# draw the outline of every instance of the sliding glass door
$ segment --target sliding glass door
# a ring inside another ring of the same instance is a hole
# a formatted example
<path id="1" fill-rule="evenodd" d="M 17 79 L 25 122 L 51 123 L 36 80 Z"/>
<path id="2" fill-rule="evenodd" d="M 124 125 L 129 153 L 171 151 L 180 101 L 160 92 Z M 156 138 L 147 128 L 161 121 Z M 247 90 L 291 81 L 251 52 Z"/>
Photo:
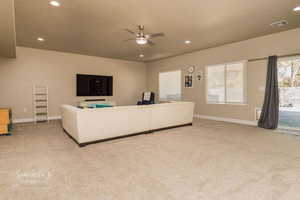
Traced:
<path id="1" fill-rule="evenodd" d="M 279 117 L 279 128 L 298 130 L 300 130 L 300 57 L 296 58 L 290 58 L 280 59 L 278 62 L 278 74 L 279 94 L 280 98 Z"/>

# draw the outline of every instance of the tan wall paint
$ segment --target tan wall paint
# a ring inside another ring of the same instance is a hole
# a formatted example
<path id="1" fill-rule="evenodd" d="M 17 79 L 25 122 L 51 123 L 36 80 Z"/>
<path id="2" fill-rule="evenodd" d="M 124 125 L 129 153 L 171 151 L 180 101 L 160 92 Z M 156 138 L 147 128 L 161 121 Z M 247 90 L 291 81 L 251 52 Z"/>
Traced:
<path id="1" fill-rule="evenodd" d="M 296 53 L 300 53 L 300 29 L 295 29 L 293 30 L 279 33 L 267 36 L 256 38 L 219 47 L 200 51 L 170 58 L 154 62 L 147 63 L 147 83 L 148 89 L 155 91 L 158 95 L 158 73 L 164 71 L 169 71 L 178 69 L 182 69 L 182 76 L 188 73 L 187 69 L 189 65 L 195 65 L 197 70 L 204 70 L 206 65 L 222 63 L 252 59 L 253 58 L 269 56 L 274 54 L 281 55 Z M 207 104 L 205 95 L 206 93 L 206 80 L 199 81 L 195 81 L 192 89 L 185 89 L 182 81 L 182 91 L 184 100 L 194 101 L 196 104 L 195 113 L 203 115 L 244 120 L 254 120 L 254 111 L 255 107 L 261 107 L 264 96 L 264 91 L 259 90 L 260 87 L 265 88 L 265 82 L 267 61 L 257 61 L 247 63 L 247 105 L 225 105 Z"/>
<path id="2" fill-rule="evenodd" d="M 14 1 L 12 0 L 1 0 L 0 3 L 0 57 L 15 58 L 16 56 L 16 42 L 15 23 L 15 12 Z"/>
<path id="3" fill-rule="evenodd" d="M 146 89 L 146 65 L 143 63 L 120 60 L 95 57 L 66 53 L 34 49 L 29 48 L 17 47 L 17 59 L 0 59 L 0 107 L 7 106 L 13 108 L 13 118 L 17 119 L 32 118 L 32 86 L 34 83 L 39 84 L 47 84 L 49 87 L 49 112 L 50 116 L 60 116 L 59 106 L 62 104 L 71 104 L 76 105 L 81 98 L 76 98 L 76 73 L 103 75 L 113 75 L 114 79 L 114 96 L 105 99 L 114 100 L 120 105 L 124 105 L 135 104 L 140 97 L 142 92 Z M 23 112 L 25 107 L 28 112 Z"/>

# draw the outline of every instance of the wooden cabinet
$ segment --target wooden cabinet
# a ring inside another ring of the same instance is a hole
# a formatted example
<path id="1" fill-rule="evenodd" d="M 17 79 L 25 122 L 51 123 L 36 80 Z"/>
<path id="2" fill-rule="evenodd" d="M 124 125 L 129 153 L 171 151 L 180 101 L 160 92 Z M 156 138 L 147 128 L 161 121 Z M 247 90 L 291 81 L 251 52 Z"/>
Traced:
<path id="1" fill-rule="evenodd" d="M 8 125 L 0 125 L 0 134 L 7 134 L 8 132 Z"/>
<path id="2" fill-rule="evenodd" d="M 0 108 L 0 135 L 10 135 L 12 132 L 12 116 L 11 109 L 7 108 Z"/>

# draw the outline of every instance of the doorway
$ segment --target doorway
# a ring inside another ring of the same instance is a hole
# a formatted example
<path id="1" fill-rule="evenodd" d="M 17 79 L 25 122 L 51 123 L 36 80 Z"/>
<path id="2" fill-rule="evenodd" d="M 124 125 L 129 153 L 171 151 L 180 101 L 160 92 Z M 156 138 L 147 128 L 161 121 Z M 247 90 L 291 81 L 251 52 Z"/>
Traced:
<path id="1" fill-rule="evenodd" d="M 279 128 L 284 129 L 300 131 L 300 57 L 289 57 L 291 58 L 286 58 L 278 60 L 278 76 L 279 98 Z"/>

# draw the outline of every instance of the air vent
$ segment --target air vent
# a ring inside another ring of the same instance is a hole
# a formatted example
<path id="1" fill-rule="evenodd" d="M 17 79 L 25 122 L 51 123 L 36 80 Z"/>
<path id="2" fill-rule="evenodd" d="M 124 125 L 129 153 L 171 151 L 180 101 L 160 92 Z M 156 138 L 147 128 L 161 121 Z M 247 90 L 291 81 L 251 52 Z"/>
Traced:
<path id="1" fill-rule="evenodd" d="M 270 24 L 270 26 L 275 27 L 273 28 L 280 27 L 284 26 L 288 24 L 288 21 L 284 20 L 279 20 L 281 21 L 277 21 Z"/>

